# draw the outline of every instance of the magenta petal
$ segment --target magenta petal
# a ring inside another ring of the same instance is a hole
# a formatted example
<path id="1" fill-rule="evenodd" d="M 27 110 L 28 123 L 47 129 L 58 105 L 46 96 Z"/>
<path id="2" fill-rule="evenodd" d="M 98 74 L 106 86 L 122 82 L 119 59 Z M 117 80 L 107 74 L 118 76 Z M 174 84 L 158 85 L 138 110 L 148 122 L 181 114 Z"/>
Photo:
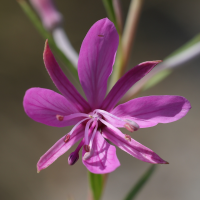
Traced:
<path id="1" fill-rule="evenodd" d="M 164 95 L 162 96 L 149 96 L 137 98 L 129 101 L 116 107 L 111 113 L 115 115 L 124 119 L 129 119 L 135 121 L 141 127 L 139 128 L 144 128 L 154 126 L 158 124 L 159 123 L 169 123 L 177 120 L 185 116 L 187 113 L 191 108 L 190 102 L 186 99 L 184 97 L 178 96 Z"/>
<path id="2" fill-rule="evenodd" d="M 86 101 L 79 93 L 73 85 L 68 79 L 62 71 L 54 57 L 50 49 L 47 41 L 46 40 L 43 56 L 45 66 L 52 80 L 60 92 L 67 98 L 70 103 L 74 105 L 80 112 L 88 112 L 90 111 L 90 107 L 88 103 Z"/>
<path id="3" fill-rule="evenodd" d="M 73 125 L 79 121 L 84 117 L 79 117 L 68 120 L 59 121 L 56 117 L 56 115 L 67 116 L 74 113 L 78 113 L 79 112 L 76 107 L 73 106 L 66 98 L 59 94 L 53 91 L 47 89 L 37 88 L 32 88 L 28 90 L 27 91 L 24 97 L 23 104 L 26 113 L 29 117 L 38 122 L 51 126 L 61 127 Z"/>
<path id="4" fill-rule="evenodd" d="M 157 64 L 161 62 L 162 61 L 149 61 L 141 63 L 130 70 L 121 78 L 120 78 L 111 90 L 104 101 L 103 102 L 102 109 L 107 111 L 111 111 L 117 103 L 123 96 L 133 85 L 134 84 L 142 78 L 154 68 Z"/>
<path id="5" fill-rule="evenodd" d="M 114 144 L 120 148 L 134 157 L 142 161 L 154 164 L 168 164 L 168 162 L 167 162 L 162 159 L 155 153 L 150 149 L 146 147 L 138 142 L 131 138 L 131 141 L 127 141 L 125 138 L 125 135 L 119 131 L 115 132 L 109 128 L 105 127 L 103 130 L 102 134 L 105 138 L 109 140 Z"/>
<path id="6" fill-rule="evenodd" d="M 84 126 L 82 125 L 80 125 L 73 133 L 70 138 L 70 139 L 67 143 L 63 141 L 65 140 L 66 136 L 64 136 L 55 143 L 40 159 L 37 164 L 37 168 L 38 172 L 46 168 L 53 163 L 56 159 L 62 155 L 72 147 L 76 142 L 82 138 L 83 138 L 84 134 Z"/>
<path id="7" fill-rule="evenodd" d="M 83 163 L 87 168 L 90 172 L 97 174 L 102 174 L 109 173 L 113 171 L 118 167 L 120 166 L 120 163 L 117 157 L 116 152 L 116 148 L 112 145 L 109 144 L 102 136 L 99 132 L 97 132 L 94 139 L 92 148 L 91 155 L 88 159 L 84 160 L 85 151 L 84 148 L 82 153 L 83 159 L 82 158 Z M 89 153 L 88 151 L 87 154 Z"/>
<path id="8" fill-rule="evenodd" d="M 114 63 L 115 55 L 118 47 L 119 39 L 117 31 L 113 23 L 106 18 L 98 21 L 91 27 L 83 41 L 80 51 L 78 63 L 78 72 L 80 81 L 83 89 L 89 102 L 90 106 L 94 109 L 100 107 L 102 103 L 106 93 L 107 87 L 107 81 L 112 71 L 112 67 Z"/>

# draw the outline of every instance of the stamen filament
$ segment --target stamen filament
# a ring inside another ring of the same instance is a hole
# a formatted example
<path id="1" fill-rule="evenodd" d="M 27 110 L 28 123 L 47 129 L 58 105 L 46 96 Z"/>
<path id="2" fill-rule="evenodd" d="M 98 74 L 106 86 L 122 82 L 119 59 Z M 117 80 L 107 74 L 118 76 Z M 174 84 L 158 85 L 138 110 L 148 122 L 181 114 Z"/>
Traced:
<path id="1" fill-rule="evenodd" d="M 77 153 L 79 152 L 81 148 L 84 144 L 84 140 L 86 139 L 83 138 L 74 152 Z"/>
<path id="2" fill-rule="evenodd" d="M 89 133 L 88 135 L 89 129 L 90 124 L 94 121 L 94 119 L 90 119 L 87 123 L 85 129 L 85 145 L 88 145 L 88 137 Z"/>
<path id="3" fill-rule="evenodd" d="M 121 121 L 125 122 L 126 121 L 110 113 L 103 110 L 97 109 L 92 112 L 94 112 L 95 111 L 105 116 L 106 115 L 107 115 L 120 121 Z"/>
<path id="4" fill-rule="evenodd" d="M 65 115 L 63 120 L 67 121 L 68 120 L 75 118 L 84 117 L 89 118 L 89 115 L 84 113 L 74 113 L 76 114 L 71 114 L 66 116 Z"/>
<path id="5" fill-rule="evenodd" d="M 92 145 L 94 138 L 96 132 L 98 127 L 98 122 L 97 124 L 98 119 L 96 118 L 94 118 L 93 121 L 92 125 L 89 130 L 88 135 L 89 136 L 93 130 L 93 132 L 92 137 L 91 137 L 89 145 L 84 145 L 84 148 L 86 152 L 83 157 L 83 160 L 85 160 L 91 157 L 93 153 Z"/>
<path id="6" fill-rule="evenodd" d="M 109 120 L 109 116 L 110 117 L 117 120 L 118 122 L 122 122 L 123 123 L 119 123 L 119 125 L 124 127 L 125 128 L 129 131 L 131 132 L 135 131 L 139 129 L 139 126 L 135 121 L 127 119 L 123 119 L 116 116 L 110 113 L 103 110 L 97 109 L 93 111 L 96 115 L 98 113 L 103 115 L 103 116 Z M 116 124 L 116 121 L 115 122 Z"/>
<path id="7" fill-rule="evenodd" d="M 102 119 L 99 119 L 103 124 L 110 128 L 117 133 L 117 132 L 121 134 L 123 134 L 121 131 L 109 123 Z"/>
<path id="8" fill-rule="evenodd" d="M 90 149 L 92 149 L 92 146 L 95 135 L 98 127 L 98 123 L 96 123 L 95 129 L 93 131 L 92 136 L 90 140 L 89 147 L 90 145 Z"/>
<path id="9" fill-rule="evenodd" d="M 71 135 L 73 132 L 77 127 L 79 125 L 86 120 L 90 119 L 91 118 L 86 118 L 82 120 L 77 123 L 68 134 Z"/>

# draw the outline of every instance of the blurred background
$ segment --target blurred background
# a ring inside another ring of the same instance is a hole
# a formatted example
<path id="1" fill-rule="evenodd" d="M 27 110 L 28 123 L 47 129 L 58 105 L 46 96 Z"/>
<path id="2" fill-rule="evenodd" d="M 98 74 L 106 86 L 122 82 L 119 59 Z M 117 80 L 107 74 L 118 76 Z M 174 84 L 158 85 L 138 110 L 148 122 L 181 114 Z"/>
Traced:
<path id="1" fill-rule="evenodd" d="M 44 44 L 44 40 L 38 33 L 23 12 L 16 1 L 1 1 L 0 1 L 0 92 L 0 128 L 0 200 L 38 200 L 42 199 L 55 200 L 66 200 L 72 198 L 76 200 L 84 199 L 88 196 L 87 171 L 80 159 L 73 167 L 68 165 L 67 158 L 74 148 L 70 150 L 49 167 L 38 174 L 36 170 L 36 164 L 39 159 L 58 139 L 69 131 L 71 127 L 65 128 L 54 128 L 36 122 L 27 117 L 23 109 L 22 102 L 25 91 L 32 87 L 40 87 L 47 88 L 57 91 L 45 69 L 42 56 Z M 192 103 L 192 109 L 184 118 L 176 122 L 168 124 L 160 124 L 155 127 L 140 130 L 132 135 L 133 138 L 153 150 L 171 164 L 158 166 L 157 170 L 137 198 L 139 200 L 149 199 L 158 200 L 177 200 L 200 199 L 200 182 L 200 136 L 199 131 L 200 95 L 199 91 L 200 81 L 200 55 L 199 57 L 177 68 L 169 77 L 156 86 L 140 95 L 178 95 L 186 97 Z M 129 68 L 143 61 L 163 59 L 194 36 L 200 32 L 200 0 L 185 1 L 177 0 L 153 0 L 149 1 L 145 0 L 143 7 L 136 37 L 129 64 Z M 55 0 L 56 5 L 64 17 L 64 27 L 73 45 L 78 52 L 83 39 L 89 29 L 97 20 L 107 16 L 101 0 L 87 0 L 83 1 L 73 0 Z M 105 200 L 121 200 L 132 186 L 150 165 L 134 158 L 118 149 L 117 154 L 122 166 L 109 175 L 103 198 Z M 130 0 L 122 1 L 124 21 L 125 20 Z"/>

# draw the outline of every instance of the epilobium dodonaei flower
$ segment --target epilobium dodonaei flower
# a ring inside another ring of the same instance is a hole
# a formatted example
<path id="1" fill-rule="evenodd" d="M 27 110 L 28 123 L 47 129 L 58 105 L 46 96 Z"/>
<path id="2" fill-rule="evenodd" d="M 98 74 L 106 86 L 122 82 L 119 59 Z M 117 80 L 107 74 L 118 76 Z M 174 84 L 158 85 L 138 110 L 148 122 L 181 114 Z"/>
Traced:
<path id="1" fill-rule="evenodd" d="M 26 114 L 36 121 L 51 126 L 62 127 L 74 125 L 71 131 L 55 143 L 40 159 L 37 165 L 38 171 L 47 167 L 68 150 L 72 145 L 81 140 L 76 150 L 68 157 L 68 162 L 71 166 L 79 159 L 79 151 L 83 146 L 82 155 L 83 163 L 90 172 L 97 173 L 108 173 L 119 167 L 120 163 L 116 155 L 116 148 L 105 140 L 105 138 L 134 157 L 146 162 L 157 164 L 168 164 L 151 150 L 136 141 L 129 135 L 124 135 L 118 128 L 124 127 L 131 132 L 138 130 L 140 128 L 152 127 L 160 123 L 167 123 L 175 121 L 185 116 L 191 107 L 189 102 L 184 97 L 178 96 L 150 96 L 137 98 L 115 107 L 120 98 L 126 93 L 131 86 L 143 77 L 161 61 L 155 61 L 143 62 L 130 70 L 119 80 L 105 98 L 107 87 L 107 81 L 112 71 L 112 67 L 114 62 L 119 40 L 117 32 L 113 23 L 107 19 L 102 19 L 95 23 L 88 32 L 82 44 L 78 64 L 78 71 L 80 82 L 86 95 L 88 102 L 81 96 L 64 74 L 55 59 L 46 41 L 44 52 L 44 62 L 47 70 L 54 83 L 62 95 L 48 89 L 36 88 L 32 88 L 27 91 L 25 95 L 23 104 Z"/>

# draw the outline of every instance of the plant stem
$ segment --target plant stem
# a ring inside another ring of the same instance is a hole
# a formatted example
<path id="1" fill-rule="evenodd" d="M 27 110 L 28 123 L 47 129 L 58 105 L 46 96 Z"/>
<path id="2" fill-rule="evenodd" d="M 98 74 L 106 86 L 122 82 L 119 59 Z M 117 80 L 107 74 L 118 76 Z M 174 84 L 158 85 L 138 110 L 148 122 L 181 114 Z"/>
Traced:
<path id="1" fill-rule="evenodd" d="M 116 60 L 110 83 L 109 88 L 110 90 L 114 85 L 121 77 L 125 73 L 126 67 L 127 64 L 130 56 L 131 50 L 135 36 L 136 32 L 136 30 L 139 18 L 143 0 L 132 0 L 130 5 L 128 14 L 127 19 L 125 25 L 124 31 L 121 38 L 119 34 L 119 45 L 117 53 Z"/>
<path id="2" fill-rule="evenodd" d="M 121 37 L 122 33 L 123 27 L 122 17 L 122 13 L 120 0 L 112 0 L 113 4 L 113 7 L 115 15 L 117 26 L 119 30 L 118 31 L 118 32 Z"/>
<path id="3" fill-rule="evenodd" d="M 121 68 L 121 76 L 124 74 L 125 70 L 126 67 L 130 56 L 131 50 L 136 33 L 137 26 L 139 19 L 141 11 L 143 0 L 132 0 L 130 5 L 128 14 L 124 29 L 124 30 L 122 38 L 122 42 L 123 58 L 123 62 Z"/>

